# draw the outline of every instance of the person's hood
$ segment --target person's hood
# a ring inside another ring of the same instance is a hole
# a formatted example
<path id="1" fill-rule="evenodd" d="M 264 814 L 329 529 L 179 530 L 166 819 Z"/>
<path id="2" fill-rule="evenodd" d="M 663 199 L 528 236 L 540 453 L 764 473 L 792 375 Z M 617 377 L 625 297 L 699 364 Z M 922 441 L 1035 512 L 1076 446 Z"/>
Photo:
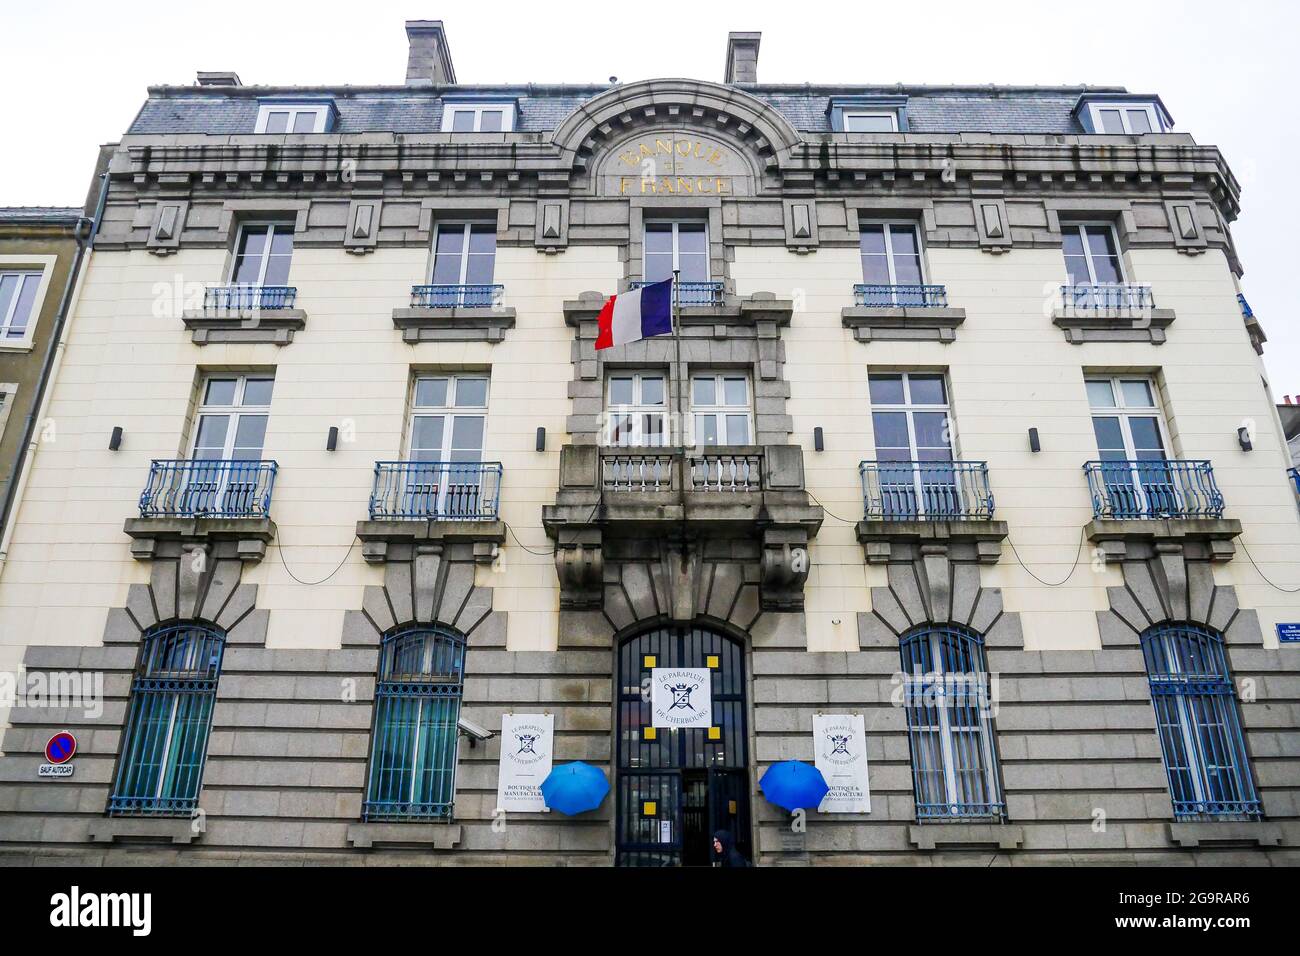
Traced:
<path id="1" fill-rule="evenodd" d="M 721 856 L 725 857 L 732 851 L 734 844 L 734 838 L 730 831 L 726 830 L 720 830 L 715 832 L 714 837 L 721 843 L 722 847 Z"/>

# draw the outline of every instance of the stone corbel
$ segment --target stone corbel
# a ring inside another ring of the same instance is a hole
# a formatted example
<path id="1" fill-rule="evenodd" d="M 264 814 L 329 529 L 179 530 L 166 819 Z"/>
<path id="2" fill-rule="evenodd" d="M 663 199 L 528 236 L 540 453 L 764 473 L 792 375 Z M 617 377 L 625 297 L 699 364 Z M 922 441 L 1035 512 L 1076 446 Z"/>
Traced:
<path id="1" fill-rule="evenodd" d="M 811 564 L 807 531 L 801 529 L 767 529 L 764 534 L 761 562 L 760 593 L 763 610 L 798 611 L 804 608 L 804 592 Z"/>
<path id="2" fill-rule="evenodd" d="M 126 519 L 124 532 L 132 538 L 131 555 L 138 560 L 176 559 L 197 549 L 203 550 L 214 560 L 236 559 L 246 563 L 257 563 L 265 556 L 267 544 L 275 537 L 276 525 L 268 518 L 169 518 L 153 517 Z"/>
<path id="3" fill-rule="evenodd" d="M 1190 559 L 1223 562 L 1231 560 L 1235 553 L 1235 540 L 1243 532 L 1240 522 L 1234 519 L 1182 519 L 1128 520 L 1094 519 L 1085 528 L 1086 537 L 1103 553 L 1106 561 L 1144 560 L 1159 553 L 1176 551 Z"/>
<path id="4" fill-rule="evenodd" d="M 558 544 L 554 558 L 560 586 L 560 605 L 562 609 L 599 609 L 603 604 L 604 568 L 604 556 L 599 529 L 591 529 L 574 536 L 576 540 Z"/>
<path id="5" fill-rule="evenodd" d="M 942 521 L 891 521 L 865 520 L 856 524 L 856 534 L 864 549 L 864 555 L 868 564 L 883 564 L 904 559 L 928 547 L 938 546 L 946 550 L 953 549 L 981 564 L 997 564 L 1002 552 L 1002 542 L 1009 534 L 1008 523 L 994 520 Z"/>

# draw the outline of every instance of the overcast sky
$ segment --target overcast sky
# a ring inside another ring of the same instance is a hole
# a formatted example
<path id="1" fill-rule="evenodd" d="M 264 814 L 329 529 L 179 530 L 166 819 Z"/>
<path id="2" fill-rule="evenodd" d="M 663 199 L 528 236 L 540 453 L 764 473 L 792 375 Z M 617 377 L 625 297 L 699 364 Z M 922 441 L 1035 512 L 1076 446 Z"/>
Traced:
<path id="1" fill-rule="evenodd" d="M 78 205 L 87 192 L 97 146 L 120 137 L 154 83 L 191 84 L 197 70 L 235 70 L 246 84 L 397 84 L 405 81 L 405 19 L 443 19 L 459 82 L 598 82 L 672 76 L 722 80 L 727 31 L 762 30 L 758 79 L 767 82 L 1076 84 L 1123 85 L 1136 92 L 1159 92 L 1181 131 L 1221 148 L 1243 188 L 1243 216 L 1232 228 L 1246 271 L 1242 286 L 1270 338 L 1265 355 L 1275 395 L 1300 394 L 1300 322 L 1296 322 L 1296 235 L 1300 225 L 1300 191 L 1293 170 L 1300 142 L 1295 105 L 1300 69 L 1296 46 L 1300 4 L 1254 0 L 1170 2 L 1091 0 L 1086 5 L 1021 2 L 817 3 L 813 2 L 683 3 L 412 2 L 255 2 L 232 0 L 200 5 L 169 0 L 7 5 L 2 15 L 6 42 L 0 60 L 0 110 L 5 148 L 0 149 L 0 205 Z"/>

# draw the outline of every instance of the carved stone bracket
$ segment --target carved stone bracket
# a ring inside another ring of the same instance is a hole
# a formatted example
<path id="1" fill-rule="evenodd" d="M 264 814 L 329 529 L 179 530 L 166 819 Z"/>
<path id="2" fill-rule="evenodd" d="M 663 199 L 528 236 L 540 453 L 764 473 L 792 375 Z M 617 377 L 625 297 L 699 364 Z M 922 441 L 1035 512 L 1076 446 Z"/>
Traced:
<path id="1" fill-rule="evenodd" d="M 1002 542 L 1008 536 L 1008 525 L 1001 521 L 889 521 L 870 520 L 858 522 L 856 526 L 857 538 L 863 546 L 866 561 L 870 564 L 883 564 L 893 560 L 905 559 L 918 548 L 924 546 L 940 546 L 946 549 L 955 549 L 982 564 L 996 564 L 1002 553 Z"/>
<path id="2" fill-rule="evenodd" d="M 182 321 L 186 329 L 191 330 L 194 344 L 202 346 L 210 344 L 231 343 L 264 343 L 284 346 L 293 341 L 294 333 L 306 327 L 306 311 L 299 309 L 269 309 L 249 310 L 225 309 L 204 309 L 183 311 Z"/>
<path id="3" fill-rule="evenodd" d="M 879 307 L 849 306 L 842 309 L 841 313 L 843 326 L 852 330 L 857 341 L 866 343 L 874 340 L 891 341 L 930 341 L 955 342 L 956 330 L 966 319 L 964 308 Z"/>
<path id="4" fill-rule="evenodd" d="M 394 309 L 392 314 L 394 326 L 402 332 L 403 341 L 409 344 L 421 342 L 448 342 L 481 341 L 494 343 L 503 341 L 507 331 L 515 326 L 516 312 L 515 308 L 404 308 Z"/>
<path id="5" fill-rule="evenodd" d="M 1053 323 L 1064 331 L 1066 341 L 1072 344 L 1091 342 L 1149 342 L 1156 345 L 1164 344 L 1167 338 L 1165 330 L 1175 321 L 1175 312 L 1171 309 L 1156 309 L 1132 311 L 1123 310 L 1058 308 L 1053 311 Z"/>
<path id="6" fill-rule="evenodd" d="M 380 564 L 392 560 L 408 560 L 413 548 L 429 545 L 468 544 L 474 560 L 481 563 L 490 562 L 497 556 L 497 547 L 505 541 L 506 533 L 503 521 L 363 520 L 357 523 L 356 534 L 362 542 L 362 556 L 370 564 Z"/>
<path id="7" fill-rule="evenodd" d="M 268 518 L 179 518 L 151 517 L 126 519 L 124 532 L 132 538 L 131 553 L 138 560 L 153 560 L 161 558 L 174 558 L 197 547 L 204 549 L 214 560 L 231 558 L 255 564 L 264 558 L 267 545 L 275 536 L 277 526 Z"/>

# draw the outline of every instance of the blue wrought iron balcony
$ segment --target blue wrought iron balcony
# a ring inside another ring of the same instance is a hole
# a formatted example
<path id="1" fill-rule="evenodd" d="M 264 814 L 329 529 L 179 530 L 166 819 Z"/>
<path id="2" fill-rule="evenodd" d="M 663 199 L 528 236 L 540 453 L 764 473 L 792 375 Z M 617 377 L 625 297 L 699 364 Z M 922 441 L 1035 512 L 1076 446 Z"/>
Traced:
<path id="1" fill-rule="evenodd" d="M 995 511 L 994 499 L 989 487 L 987 463 L 982 461 L 947 461 L 925 462 L 903 461 L 862 461 L 859 467 L 863 490 L 865 518 L 869 521 L 953 521 L 970 520 L 991 521 Z"/>
<path id="2" fill-rule="evenodd" d="M 1300 494 L 1300 468 L 1293 467 L 1293 468 L 1288 469 L 1288 474 L 1296 488 L 1297 493 Z"/>
<path id="3" fill-rule="evenodd" d="M 1084 466 L 1096 518 L 1126 520 L 1182 518 L 1221 518 L 1224 510 L 1224 499 L 1215 482 L 1211 462 L 1202 460 L 1115 460 L 1086 462 Z"/>
<path id="4" fill-rule="evenodd" d="M 1239 292 L 1236 297 L 1240 307 L 1243 318 L 1248 319 L 1255 319 L 1254 313 L 1244 295 Z"/>
<path id="5" fill-rule="evenodd" d="M 720 306 L 724 304 L 724 284 L 720 281 L 682 281 L 677 283 L 676 295 L 681 306 Z M 630 289 L 637 289 L 649 284 L 645 281 L 635 281 L 630 284 Z"/>
<path id="6" fill-rule="evenodd" d="M 369 506 L 370 519 L 378 520 L 497 521 L 502 467 L 498 462 L 386 461 L 376 462 L 374 484 Z"/>
<path id="7" fill-rule="evenodd" d="M 1094 284 L 1061 285 L 1062 305 L 1067 309 L 1091 311 L 1135 312 L 1154 308 L 1154 303 L 1150 287 L 1145 285 L 1112 283 Z"/>
<path id="8" fill-rule="evenodd" d="M 504 286 L 499 284 L 470 284 L 466 285 L 446 284 L 413 285 L 411 295 L 411 308 L 447 309 L 460 308 L 495 308 L 499 306 L 503 295 Z"/>
<path id="9" fill-rule="evenodd" d="M 277 310 L 293 308 L 296 300 L 296 287 L 247 284 L 208 287 L 205 291 L 204 308 L 214 310 Z"/>
<path id="10" fill-rule="evenodd" d="M 869 307 L 946 308 L 948 304 L 945 285 L 899 285 L 855 284 L 854 289 L 855 302 L 858 306 Z"/>
<path id="11" fill-rule="evenodd" d="M 145 518 L 168 517 L 203 518 L 268 518 L 274 481 L 278 468 L 276 461 L 248 460 L 152 460 L 148 482 L 139 499 L 140 517 Z"/>

